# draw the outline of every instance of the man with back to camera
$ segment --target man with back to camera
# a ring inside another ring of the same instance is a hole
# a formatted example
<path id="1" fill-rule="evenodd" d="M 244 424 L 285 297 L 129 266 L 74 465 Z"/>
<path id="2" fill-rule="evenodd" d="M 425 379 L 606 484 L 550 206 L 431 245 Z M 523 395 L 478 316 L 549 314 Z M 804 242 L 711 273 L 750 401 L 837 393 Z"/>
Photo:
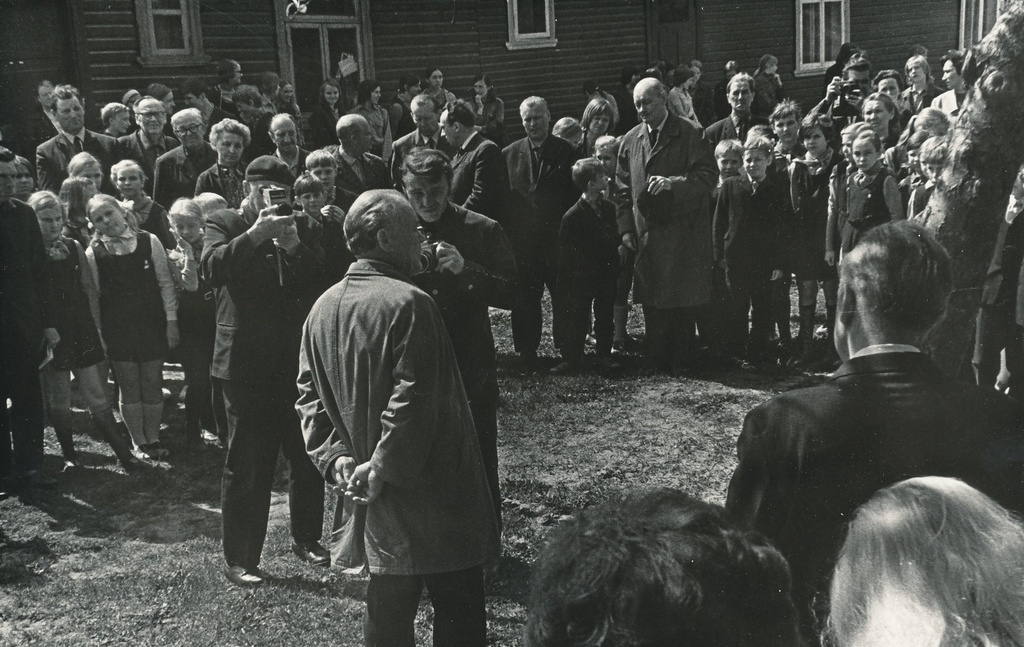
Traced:
<path id="1" fill-rule="evenodd" d="M 518 296 L 517 271 L 513 250 L 499 223 L 457 205 L 451 200 L 452 168 L 441 151 L 420 148 L 412 151 L 405 157 L 402 170 L 404 191 L 429 242 L 436 243 L 436 266 L 413 276 L 415 284 L 432 296 L 437 303 L 452 343 L 471 409 L 498 524 L 501 529 L 501 500 L 498 475 L 497 426 L 498 384 L 495 352 L 488 311 L 489 307 L 511 310 Z"/>
<path id="2" fill-rule="evenodd" d="M 519 112 L 527 136 L 503 148 L 512 193 L 511 210 L 506 225 L 515 251 L 520 277 L 520 295 L 511 319 L 515 351 L 519 354 L 525 372 L 538 370 L 537 353 L 542 335 L 543 317 L 541 303 L 546 286 L 553 302 L 557 294 L 558 234 L 562 217 L 577 202 L 578 194 L 571 178 L 571 168 L 577 157 L 573 145 L 549 134 L 551 116 L 546 102 L 542 97 L 533 96 L 523 100 Z"/>
<path id="3" fill-rule="evenodd" d="M 286 202 L 293 180 L 285 163 L 272 156 L 260 156 L 248 165 L 243 186 L 246 197 L 240 209 L 216 211 L 208 218 L 201 267 L 209 286 L 214 289 L 217 301 L 217 332 L 211 375 L 220 386 L 227 412 L 228 436 L 222 491 L 223 543 L 227 579 L 239 587 L 261 586 L 268 576 L 259 568 L 267 528 L 271 491 L 278 454 L 282 452 L 288 464 L 292 551 L 305 561 L 318 566 L 329 564 L 330 555 L 319 543 L 323 521 L 324 481 L 306 456 L 293 408 L 302 323 L 318 293 L 324 270 L 322 249 L 312 245 L 309 225 L 265 202 L 264 189 L 283 189 Z"/>
<path id="4" fill-rule="evenodd" d="M 636 252 L 634 275 L 634 300 L 643 306 L 646 332 L 644 351 L 651 369 L 663 372 L 677 372 L 694 368 L 695 321 L 700 308 L 710 302 L 713 264 L 710 198 L 718 173 L 712 152 L 696 127 L 669 113 L 666 105 L 667 89 L 658 79 L 648 78 L 640 81 L 634 89 L 634 101 L 642 123 L 623 136 L 618 155 L 617 179 L 620 186 L 617 214 L 619 231 L 624 246 Z"/>
<path id="5" fill-rule="evenodd" d="M 436 645 L 483 646 L 487 642 L 483 565 L 496 560 L 500 549 L 497 527 L 470 408 L 457 367 L 457 360 L 436 301 L 412 283 L 411 276 L 420 270 L 420 240 L 415 212 L 398 191 L 376 190 L 363 193 L 351 206 L 345 219 L 345 235 L 356 260 L 342 281 L 328 290 L 313 307 L 303 329 L 297 404 L 308 454 L 327 480 L 346 490 L 335 515 L 333 554 L 335 565 L 356 571 L 369 570 L 364 628 L 366 646 L 415 646 L 414 621 L 424 585 L 434 606 L 433 639 Z"/>
<path id="6" fill-rule="evenodd" d="M 451 158 L 452 176 L 450 201 L 467 209 L 484 215 L 500 223 L 506 222 L 511 195 L 505 159 L 497 145 L 479 133 L 475 128 L 473 109 L 468 102 L 460 100 L 442 114 L 442 133 L 454 150 Z"/>
<path id="7" fill-rule="evenodd" d="M 1024 408 L 994 389 L 960 383 L 943 375 L 924 352 L 927 336 L 945 316 L 952 285 L 949 255 L 929 232 L 918 225 L 903 221 L 883 225 L 871 231 L 841 263 L 835 342 L 843 363 L 826 384 L 784 393 L 753 409 L 746 417 L 738 445 L 739 463 L 730 483 L 726 508 L 738 521 L 766 535 L 789 560 L 794 580 L 794 595 L 808 639 L 812 634 L 816 596 L 826 591 L 845 526 L 856 508 L 877 490 L 905 478 L 926 474 L 961 478 L 1015 512 L 1024 512 Z"/>

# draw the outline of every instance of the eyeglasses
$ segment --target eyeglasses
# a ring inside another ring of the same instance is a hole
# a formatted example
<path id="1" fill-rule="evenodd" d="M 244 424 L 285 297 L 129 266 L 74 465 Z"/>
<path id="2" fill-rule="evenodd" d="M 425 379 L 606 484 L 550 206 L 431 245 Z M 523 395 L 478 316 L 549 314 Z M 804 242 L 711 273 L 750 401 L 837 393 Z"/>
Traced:
<path id="1" fill-rule="evenodd" d="M 161 111 L 155 112 L 141 112 L 135 113 L 144 118 L 160 118 L 165 116 L 165 113 Z"/>
<path id="2" fill-rule="evenodd" d="M 200 134 L 203 130 L 203 124 L 193 124 L 191 125 L 187 125 L 175 127 L 173 129 L 175 133 L 180 134 Z"/>

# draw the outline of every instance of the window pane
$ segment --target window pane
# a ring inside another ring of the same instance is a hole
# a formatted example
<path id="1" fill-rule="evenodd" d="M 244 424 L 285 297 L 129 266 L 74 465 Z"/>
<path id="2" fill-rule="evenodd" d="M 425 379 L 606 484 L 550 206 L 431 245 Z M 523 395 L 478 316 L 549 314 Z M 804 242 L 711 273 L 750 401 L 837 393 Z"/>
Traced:
<path id="1" fill-rule="evenodd" d="M 186 49 L 182 21 L 182 16 L 177 16 L 158 15 L 153 17 L 156 46 L 157 50 L 182 50 Z"/>
<path id="2" fill-rule="evenodd" d="M 517 4 L 518 28 L 518 34 L 543 33 L 547 33 L 546 0 L 516 0 Z"/>
<path id="3" fill-rule="evenodd" d="M 804 64 L 818 63 L 822 62 L 820 49 L 820 23 L 819 18 L 820 4 L 805 4 L 801 7 L 802 13 L 802 40 L 801 44 L 802 60 Z"/>
<path id="4" fill-rule="evenodd" d="M 838 54 L 838 51 L 843 41 L 842 24 L 843 15 L 841 2 L 826 2 L 824 8 L 825 12 L 824 39 L 824 46 L 825 60 L 835 60 Z"/>
<path id="5" fill-rule="evenodd" d="M 981 28 L 980 37 L 983 38 L 993 27 L 998 17 L 998 4 L 996 0 L 984 0 L 984 10 L 983 21 Z"/>
<path id="6" fill-rule="evenodd" d="M 151 0 L 152 8 L 156 10 L 173 10 L 180 11 L 183 9 L 181 0 Z"/>
<path id="7" fill-rule="evenodd" d="M 355 16 L 355 0 L 312 0 L 307 5 L 307 10 L 305 15 Z"/>

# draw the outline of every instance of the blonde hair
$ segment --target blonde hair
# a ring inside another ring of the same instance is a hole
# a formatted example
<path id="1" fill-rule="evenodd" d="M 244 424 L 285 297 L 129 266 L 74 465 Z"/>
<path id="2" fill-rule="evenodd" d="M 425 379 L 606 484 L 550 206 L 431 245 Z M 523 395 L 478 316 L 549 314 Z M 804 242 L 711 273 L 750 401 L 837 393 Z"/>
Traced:
<path id="1" fill-rule="evenodd" d="M 42 209 L 53 207 L 59 209 L 66 223 L 67 220 L 67 209 L 64 204 L 56 194 L 51 191 L 45 190 L 35 192 L 28 198 L 27 202 L 37 213 Z"/>
<path id="2" fill-rule="evenodd" d="M 841 647 L 860 645 L 903 647 L 951 645 L 973 645 L 992 647 L 1024 646 L 1024 526 L 1010 512 L 974 488 L 957 479 L 931 476 L 909 479 L 879 491 L 857 511 L 839 555 L 831 586 L 831 607 L 824 638 L 826 643 Z"/>
<path id="3" fill-rule="evenodd" d="M 111 167 L 110 176 L 111 181 L 116 185 L 118 177 L 122 172 L 135 170 L 138 174 L 144 183 L 148 178 L 143 168 L 135 160 L 129 159 L 125 159 L 118 162 Z"/>
<path id="4" fill-rule="evenodd" d="M 203 212 L 196 200 L 189 198 L 179 198 L 173 203 L 168 211 L 167 218 L 172 225 L 175 217 L 180 216 L 195 218 L 203 222 Z"/>
<path id="5" fill-rule="evenodd" d="M 113 196 L 101 193 L 98 193 L 90 198 L 86 206 L 86 213 L 91 222 L 91 214 L 94 209 L 105 203 L 114 205 L 123 215 L 128 227 L 135 232 L 138 233 L 140 229 L 137 215 L 132 211 L 123 207 Z M 98 239 L 99 234 L 94 227 L 93 238 Z"/>
<path id="6" fill-rule="evenodd" d="M 99 167 L 102 174 L 102 166 L 97 158 L 88 152 L 80 152 L 73 156 L 70 160 L 67 168 L 69 177 L 80 177 L 80 173 L 88 166 L 93 165 Z"/>

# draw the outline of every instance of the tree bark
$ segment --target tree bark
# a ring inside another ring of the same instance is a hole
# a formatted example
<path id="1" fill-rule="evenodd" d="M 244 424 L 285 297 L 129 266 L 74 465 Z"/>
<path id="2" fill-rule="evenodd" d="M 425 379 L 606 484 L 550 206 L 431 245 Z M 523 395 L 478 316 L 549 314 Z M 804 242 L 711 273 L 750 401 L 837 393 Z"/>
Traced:
<path id="1" fill-rule="evenodd" d="M 982 288 L 993 253 L 1000 221 L 1004 217 L 1009 195 L 1016 175 L 1024 160 L 1024 0 L 1014 0 L 989 34 L 968 53 L 962 70 L 969 90 L 950 136 L 950 156 L 940 181 L 930 200 L 925 215 L 925 226 L 933 231 L 952 257 L 954 288 L 947 317 L 929 339 L 933 357 L 949 375 L 963 375 L 969 371 L 974 325 L 980 302 Z"/>

